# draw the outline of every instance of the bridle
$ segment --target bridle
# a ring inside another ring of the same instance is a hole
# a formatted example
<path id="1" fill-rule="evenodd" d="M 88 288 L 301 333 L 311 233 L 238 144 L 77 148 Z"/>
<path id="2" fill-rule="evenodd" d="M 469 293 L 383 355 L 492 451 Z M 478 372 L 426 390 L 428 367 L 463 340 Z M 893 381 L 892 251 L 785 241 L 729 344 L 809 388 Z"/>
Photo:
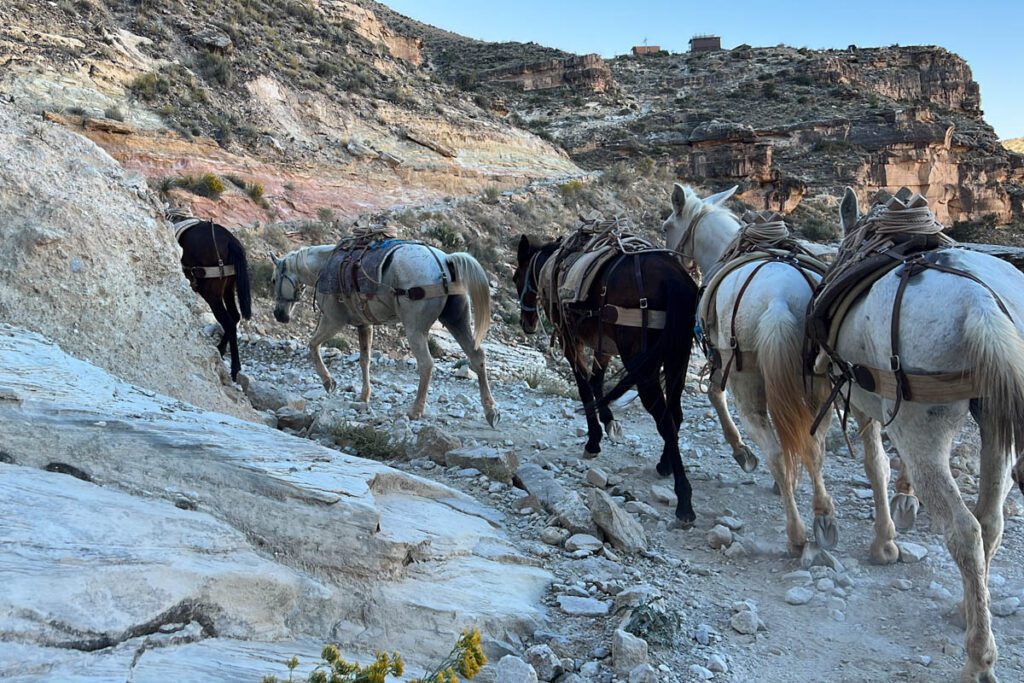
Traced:
<path id="1" fill-rule="evenodd" d="M 691 265 L 685 269 L 697 280 L 698 267 L 694 253 L 687 253 L 687 247 L 695 247 L 695 237 L 697 230 L 704 218 L 714 211 L 716 207 L 710 206 L 702 202 L 702 206 L 690 220 L 688 225 L 674 251 L 678 253 L 685 259 L 689 261 Z"/>
<path id="2" fill-rule="evenodd" d="M 307 285 L 298 282 L 295 276 L 287 271 L 287 261 L 282 258 L 279 274 L 280 278 L 277 284 L 275 295 L 278 301 L 284 303 L 293 304 L 297 303 L 301 300 Z M 287 281 L 292 289 L 292 298 L 287 298 L 283 295 L 282 288 L 282 281 Z"/>
<path id="3" fill-rule="evenodd" d="M 538 311 L 537 303 L 539 291 L 536 284 L 537 279 L 536 266 L 538 258 L 541 254 L 540 250 L 530 258 L 525 274 L 523 290 L 520 294 L 519 301 L 521 312 L 534 313 Z M 532 304 L 527 303 L 527 297 L 532 295 L 533 300 Z"/>

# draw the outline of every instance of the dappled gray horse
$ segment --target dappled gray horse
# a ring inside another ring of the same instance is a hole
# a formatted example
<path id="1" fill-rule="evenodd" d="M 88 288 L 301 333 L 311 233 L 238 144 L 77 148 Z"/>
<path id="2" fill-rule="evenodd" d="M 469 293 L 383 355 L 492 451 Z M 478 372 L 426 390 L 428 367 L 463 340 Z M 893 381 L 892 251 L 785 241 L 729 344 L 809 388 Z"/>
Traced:
<path id="1" fill-rule="evenodd" d="M 320 318 L 309 344 L 310 357 L 327 391 L 334 391 L 336 384 L 320 356 L 320 346 L 347 325 L 356 326 L 359 334 L 360 362 L 363 384 L 359 400 L 368 401 L 370 396 L 369 363 L 374 325 L 402 322 L 420 374 L 418 392 L 408 415 L 415 420 L 423 416 L 433 364 L 428 345 L 429 328 L 438 320 L 448 329 L 466 354 L 471 368 L 478 376 L 481 401 L 488 423 L 494 426 L 501 417 L 489 389 L 482 341 L 490 325 L 491 308 L 489 287 L 485 271 L 472 255 L 465 253 L 448 254 L 427 244 L 392 240 L 384 247 L 388 250 L 373 273 L 365 273 L 359 268 L 360 276 L 376 285 L 377 291 L 371 296 L 343 291 L 345 286 L 334 273 L 320 273 L 336 253 L 335 244 L 296 249 L 281 258 L 271 255 L 274 265 L 275 318 L 281 322 L 289 322 L 295 303 L 301 299 L 305 287 L 316 286 L 315 301 L 320 310 Z M 474 317 L 470 323 L 470 307 Z"/>

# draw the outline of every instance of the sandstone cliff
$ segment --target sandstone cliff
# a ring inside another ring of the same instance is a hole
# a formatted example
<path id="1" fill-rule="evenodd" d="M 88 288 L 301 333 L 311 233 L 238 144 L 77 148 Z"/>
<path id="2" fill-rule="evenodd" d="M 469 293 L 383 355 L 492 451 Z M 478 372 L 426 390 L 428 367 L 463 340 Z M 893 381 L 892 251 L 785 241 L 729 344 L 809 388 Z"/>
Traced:
<path id="1" fill-rule="evenodd" d="M 646 157 L 675 165 L 680 177 L 717 186 L 740 183 L 742 199 L 755 206 L 791 212 L 806 197 L 840 192 L 844 185 L 852 185 L 866 199 L 879 189 L 893 190 L 905 185 L 926 195 L 943 223 L 980 222 L 1004 224 L 1024 219 L 1024 157 L 1003 148 L 983 118 L 979 88 L 965 61 L 941 48 L 925 46 L 815 51 L 782 47 L 758 48 L 743 46 L 730 51 L 619 58 L 609 61 L 617 86 L 609 96 L 591 96 L 583 106 L 560 97 L 518 99 L 513 107 L 531 128 L 559 140 L 584 167 L 603 168 L 616 161 Z"/>

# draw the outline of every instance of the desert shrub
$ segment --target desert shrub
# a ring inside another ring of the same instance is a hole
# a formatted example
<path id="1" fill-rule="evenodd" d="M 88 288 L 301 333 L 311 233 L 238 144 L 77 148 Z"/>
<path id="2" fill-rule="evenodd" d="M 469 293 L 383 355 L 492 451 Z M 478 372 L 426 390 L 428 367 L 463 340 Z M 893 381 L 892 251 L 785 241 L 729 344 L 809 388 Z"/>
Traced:
<path id="1" fill-rule="evenodd" d="M 197 70 L 206 81 L 229 87 L 234 83 L 234 76 L 230 59 L 214 53 L 208 52 L 200 52 L 196 59 Z"/>
<path id="2" fill-rule="evenodd" d="M 464 242 L 463 238 L 455 228 L 447 223 L 438 223 L 429 227 L 425 235 L 439 244 L 438 245 L 447 251 L 452 251 L 461 248 Z"/>
<path id="3" fill-rule="evenodd" d="M 848 152 L 854 150 L 854 145 L 847 140 L 843 139 L 823 139 L 816 142 L 813 146 L 813 151 L 817 153 L 832 154 L 839 154 Z"/>
<path id="4" fill-rule="evenodd" d="M 799 227 L 804 236 L 813 241 L 831 241 L 839 238 L 839 228 L 836 222 L 827 220 L 816 216 L 810 216 L 801 223 Z"/>
<path id="5" fill-rule="evenodd" d="M 235 186 L 239 189 L 244 190 L 246 189 L 246 181 L 240 176 L 236 174 L 226 174 L 222 177 Z"/>
<path id="6" fill-rule="evenodd" d="M 775 97 L 777 93 L 777 89 L 775 83 L 771 81 L 767 81 L 762 84 L 761 91 L 763 97 L 767 98 L 771 98 Z"/>
<path id="7" fill-rule="evenodd" d="M 251 258 L 248 263 L 252 290 L 254 295 L 258 297 L 270 298 L 274 296 L 271 284 L 274 268 L 273 263 L 265 258 Z"/>
<path id="8" fill-rule="evenodd" d="M 120 121 L 124 121 L 125 117 L 124 112 L 120 108 L 116 107 L 107 107 L 104 112 L 104 117 L 108 119 Z"/>
<path id="9" fill-rule="evenodd" d="M 381 460 L 396 458 L 405 458 L 408 444 L 404 442 L 392 442 L 387 432 L 368 425 L 345 424 L 336 428 L 330 435 L 344 448 L 351 449 L 358 456 L 370 459 Z"/>
<path id="10" fill-rule="evenodd" d="M 482 199 L 483 203 L 492 205 L 498 203 L 500 196 L 500 189 L 496 186 L 492 185 L 485 188 L 483 192 Z"/>
<path id="11" fill-rule="evenodd" d="M 307 240 L 314 244 L 324 244 L 333 241 L 330 239 L 334 228 L 333 222 L 328 222 L 317 220 L 309 220 L 302 223 L 300 228 Z"/>
<path id="12" fill-rule="evenodd" d="M 437 340 L 432 336 L 428 336 L 428 349 L 431 357 L 435 359 L 439 359 L 443 358 L 445 354 L 443 349 Z"/>
<path id="13" fill-rule="evenodd" d="M 626 187 L 635 179 L 633 174 L 625 162 L 620 162 L 614 164 L 605 171 L 602 176 L 602 180 L 611 185 L 619 187 Z"/>
<path id="14" fill-rule="evenodd" d="M 327 223 L 331 223 L 335 222 L 336 217 L 332 208 L 328 207 L 322 207 L 317 210 L 317 217 L 320 222 Z"/>
<path id="15" fill-rule="evenodd" d="M 558 189 L 564 200 L 571 200 L 576 198 L 584 187 L 584 182 L 578 179 L 574 179 L 562 184 L 558 185 Z"/>
<path id="16" fill-rule="evenodd" d="M 169 80 L 164 76 L 155 72 L 150 72 L 137 76 L 130 84 L 130 90 L 142 99 L 149 101 L 154 99 L 160 95 L 169 93 L 171 84 Z"/>
<path id="17" fill-rule="evenodd" d="M 259 205 L 263 205 L 265 203 L 264 194 L 265 190 L 263 184 L 254 181 L 244 185 L 245 192 L 253 202 Z"/>
<path id="18" fill-rule="evenodd" d="M 74 116 L 86 116 L 88 112 L 86 109 L 80 106 L 72 106 L 64 108 L 64 113 Z"/>
<path id="19" fill-rule="evenodd" d="M 330 339 L 323 345 L 325 346 L 336 349 L 344 353 L 349 353 L 352 348 L 350 341 L 343 337 L 338 336 Z"/>
<path id="20" fill-rule="evenodd" d="M 219 199 L 222 193 L 226 190 L 226 186 L 221 178 L 215 174 L 208 172 L 198 176 L 186 175 L 181 176 L 174 181 L 174 185 L 197 195 L 213 199 Z"/>
<path id="21" fill-rule="evenodd" d="M 373 662 L 365 666 L 344 660 L 337 645 L 329 644 L 322 649 L 320 662 L 307 678 L 307 683 L 384 683 L 389 676 L 400 677 L 404 674 L 404 661 L 397 652 L 387 653 L 378 651 Z M 410 680 L 409 683 L 443 683 L 458 682 L 460 676 L 465 679 L 473 679 L 488 662 L 483 650 L 479 631 L 474 628 L 464 630 L 449 654 L 423 677 Z M 294 672 L 300 665 L 299 660 L 294 657 L 284 664 L 289 671 L 288 681 L 293 681 Z M 275 674 L 262 677 L 262 683 L 282 683 Z"/>

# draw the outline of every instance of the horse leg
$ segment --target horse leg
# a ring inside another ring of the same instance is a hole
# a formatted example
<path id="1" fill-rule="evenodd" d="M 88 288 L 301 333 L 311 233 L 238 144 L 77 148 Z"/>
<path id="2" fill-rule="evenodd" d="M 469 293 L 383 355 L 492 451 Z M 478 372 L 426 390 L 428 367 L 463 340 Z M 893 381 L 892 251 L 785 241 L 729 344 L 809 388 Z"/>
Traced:
<path id="1" fill-rule="evenodd" d="M 678 425 L 666 401 L 656 376 L 644 378 L 637 384 L 637 389 L 644 407 L 655 420 L 658 430 L 664 441 L 664 445 L 661 462 L 669 462 L 674 479 L 674 488 L 677 498 L 676 516 L 682 526 L 689 527 L 695 522 L 696 516 L 692 506 L 692 488 L 686 475 L 678 445 Z"/>
<path id="2" fill-rule="evenodd" d="M 603 354 L 599 357 L 595 354 L 592 365 L 589 383 L 593 395 L 598 403 L 602 401 L 604 394 L 604 378 L 611 355 Z M 622 440 L 622 427 L 615 419 L 608 405 L 600 405 L 598 412 L 599 418 L 605 427 L 605 433 L 610 441 L 614 443 Z"/>
<path id="3" fill-rule="evenodd" d="M 406 332 L 410 347 L 416 359 L 419 376 L 419 383 L 416 397 L 408 415 L 410 419 L 417 420 L 422 417 L 426 404 L 426 399 L 433 368 L 433 360 L 429 352 L 428 339 L 428 330 L 418 328 L 406 325 Z"/>
<path id="4" fill-rule="evenodd" d="M 231 338 L 234 331 L 234 324 L 227 309 L 224 304 L 219 292 L 212 292 L 205 288 L 202 288 L 200 293 L 209 305 L 214 316 L 224 331 L 221 343 L 218 347 L 222 358 L 224 353 L 221 346 L 225 346 Z M 233 355 L 232 359 L 231 376 L 232 380 L 236 382 L 238 372 L 240 367 L 235 365 L 235 356 Z"/>
<path id="5" fill-rule="evenodd" d="M 721 386 L 720 371 L 716 371 L 710 378 L 710 385 L 708 393 L 709 400 L 717 414 L 725 439 L 732 449 L 734 458 L 744 472 L 753 472 L 759 464 L 756 456 L 750 448 L 745 444 L 729 412 L 726 395 Z"/>
<path id="6" fill-rule="evenodd" d="M 327 392 L 331 393 L 336 389 L 336 383 L 323 362 L 320 350 L 321 345 L 335 336 L 345 324 L 336 322 L 326 311 L 322 311 L 316 327 L 308 343 L 309 355 L 311 361 Z"/>
<path id="7" fill-rule="evenodd" d="M 361 370 L 362 382 L 362 389 L 359 400 L 364 403 L 368 402 L 371 394 L 370 376 L 369 372 L 371 357 L 371 353 L 374 329 L 371 325 L 362 325 L 358 327 L 359 347 L 359 362 Z"/>
<path id="8" fill-rule="evenodd" d="M 465 296 L 449 296 L 439 320 L 449 331 L 460 346 L 468 359 L 471 369 L 476 373 L 478 380 L 481 404 L 484 409 L 487 421 L 493 428 L 500 420 L 500 414 L 493 399 L 489 386 L 486 367 L 486 356 L 482 348 L 475 346 L 474 339 L 470 324 L 469 306 Z"/>
<path id="9" fill-rule="evenodd" d="M 595 398 L 590 381 L 585 372 L 581 369 L 577 359 L 582 358 L 582 349 L 578 345 L 574 348 L 570 347 L 566 349 L 565 356 L 572 368 L 574 378 L 576 382 L 580 399 L 583 404 L 588 430 L 588 438 L 584 448 L 583 458 L 596 458 L 601 451 L 600 444 L 603 434 L 595 404 Z"/>
<path id="10" fill-rule="evenodd" d="M 870 550 L 871 559 L 878 564 L 890 564 L 898 561 L 899 551 L 894 541 L 895 535 L 895 528 L 890 514 L 888 498 L 888 485 L 890 474 L 889 461 L 882 444 L 880 423 L 851 406 L 855 418 L 860 426 L 859 432 L 864 448 L 864 465 L 866 475 L 871 483 L 875 513 L 874 518 L 875 537 Z"/>
<path id="11" fill-rule="evenodd" d="M 966 506 L 949 468 L 949 456 L 953 437 L 961 424 L 948 405 L 940 406 L 903 402 L 897 420 L 887 429 L 899 453 L 910 470 L 910 474 L 937 526 L 944 529 L 947 546 L 961 573 L 964 594 L 963 609 L 966 625 L 965 645 L 968 661 L 961 675 L 961 681 L 973 683 L 993 683 L 997 680 L 993 671 L 998 652 L 991 629 L 985 550 L 981 523 Z"/>
<path id="12" fill-rule="evenodd" d="M 835 517 L 835 509 L 834 502 L 825 485 L 823 475 L 823 467 L 826 450 L 825 440 L 831 424 L 831 414 L 820 424 L 812 443 L 812 451 L 805 463 L 812 486 L 812 508 L 814 512 L 813 533 L 815 541 L 820 547 L 827 549 L 834 548 L 838 543 L 838 528 Z"/>
<path id="13" fill-rule="evenodd" d="M 986 582 L 991 561 L 1001 542 L 1004 524 L 1003 513 L 1003 504 L 1012 485 L 1012 480 L 1008 475 L 1012 461 L 1012 454 L 997 451 L 993 443 L 992 426 L 983 419 L 979 419 L 981 442 L 981 449 L 979 463 L 979 477 L 978 496 L 974 514 L 981 526 L 986 568 Z M 981 410 L 984 410 L 984 401 L 981 401 Z"/>
<path id="14" fill-rule="evenodd" d="M 235 285 L 235 278 L 227 278 L 222 289 L 222 298 L 231 323 L 230 329 L 225 330 L 225 337 L 230 345 L 231 357 L 231 372 L 233 381 L 237 379 L 237 375 L 241 368 L 238 345 L 237 330 L 241 316 L 236 304 Z"/>
<path id="15" fill-rule="evenodd" d="M 764 383 L 757 373 L 735 373 L 730 383 L 743 424 L 763 454 L 767 454 L 769 466 L 779 490 L 786 517 L 788 552 L 799 557 L 806 542 L 806 528 L 796 503 L 795 491 L 800 469 L 795 458 L 787 458 L 783 453 L 777 436 L 768 418 Z"/>
<path id="16" fill-rule="evenodd" d="M 892 517 L 898 531 L 907 531 L 913 528 L 920 505 L 919 501 L 914 493 L 912 483 L 909 476 L 907 467 L 904 463 L 895 483 L 896 492 L 891 501 Z"/>

